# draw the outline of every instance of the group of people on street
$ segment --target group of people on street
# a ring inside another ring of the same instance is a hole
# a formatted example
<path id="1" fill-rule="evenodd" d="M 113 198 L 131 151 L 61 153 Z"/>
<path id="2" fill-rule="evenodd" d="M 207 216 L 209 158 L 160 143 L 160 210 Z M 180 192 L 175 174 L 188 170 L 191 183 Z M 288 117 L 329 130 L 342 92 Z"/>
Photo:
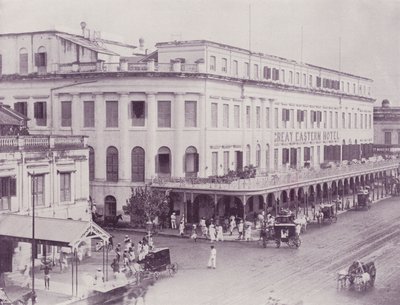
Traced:
<path id="1" fill-rule="evenodd" d="M 120 243 L 117 244 L 114 250 L 115 256 L 112 261 L 111 266 L 115 279 L 119 279 L 118 278 L 122 272 L 127 276 L 135 275 L 140 270 L 140 266 L 138 262 L 144 259 L 150 250 L 154 249 L 154 244 L 153 239 L 151 235 L 146 235 L 139 241 L 135 248 L 135 244 L 127 234 L 123 241 L 123 245 Z M 104 275 L 100 267 L 96 272 L 95 279 L 95 284 L 98 284 L 104 282 Z"/>

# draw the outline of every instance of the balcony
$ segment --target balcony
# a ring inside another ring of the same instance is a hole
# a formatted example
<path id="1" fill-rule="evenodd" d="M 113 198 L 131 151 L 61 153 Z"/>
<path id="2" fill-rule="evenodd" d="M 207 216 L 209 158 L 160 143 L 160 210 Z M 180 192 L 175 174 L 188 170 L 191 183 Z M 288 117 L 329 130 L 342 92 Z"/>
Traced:
<path id="1" fill-rule="evenodd" d="M 30 151 L 56 150 L 71 149 L 81 149 L 87 147 L 87 137 L 83 136 L 57 136 L 35 135 L 28 136 L 0 136 L 0 152 Z"/>
<path id="2" fill-rule="evenodd" d="M 122 61 L 118 63 L 106 63 L 99 61 L 100 62 L 80 63 L 58 64 L 54 64 L 52 71 L 56 74 L 83 73 L 90 73 L 113 72 L 172 72 L 195 73 L 202 72 L 201 67 L 202 63 L 196 64 L 189 64 L 177 62 L 169 63 L 157 63 L 153 61 L 142 63 L 128 63 Z"/>
<path id="3" fill-rule="evenodd" d="M 400 160 L 394 159 L 392 160 L 384 160 L 365 163 L 361 164 L 341 165 L 337 167 L 324 169 L 313 169 L 291 170 L 284 172 L 264 173 L 259 175 L 254 178 L 243 179 L 235 178 L 176 178 L 172 177 L 168 178 L 154 178 L 151 186 L 156 187 L 176 189 L 201 190 L 228 191 L 256 191 L 278 189 L 287 189 L 293 187 L 302 186 L 308 184 L 314 184 L 327 182 L 333 180 L 342 179 L 350 177 L 398 168 Z"/>

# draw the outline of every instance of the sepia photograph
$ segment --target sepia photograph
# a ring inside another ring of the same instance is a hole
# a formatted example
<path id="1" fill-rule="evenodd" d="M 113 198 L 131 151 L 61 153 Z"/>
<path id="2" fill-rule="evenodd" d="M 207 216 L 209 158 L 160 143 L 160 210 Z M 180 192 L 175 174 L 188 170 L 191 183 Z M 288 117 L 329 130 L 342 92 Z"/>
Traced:
<path id="1" fill-rule="evenodd" d="M 400 0 L 0 0 L 0 305 L 400 305 Z"/>

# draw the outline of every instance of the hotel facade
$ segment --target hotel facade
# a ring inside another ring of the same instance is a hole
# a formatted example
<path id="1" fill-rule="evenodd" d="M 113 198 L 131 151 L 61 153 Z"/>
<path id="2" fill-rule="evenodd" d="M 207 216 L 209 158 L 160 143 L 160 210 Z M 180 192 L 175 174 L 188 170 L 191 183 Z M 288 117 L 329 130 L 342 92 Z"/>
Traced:
<path id="1" fill-rule="evenodd" d="M 267 207 L 291 203 L 304 204 L 310 195 L 311 201 L 355 192 L 356 186 L 375 183 L 383 189 L 383 176 L 397 174 L 396 162 L 343 165 L 345 161 L 367 159 L 372 156 L 373 132 L 373 115 L 372 80 L 359 76 L 205 40 L 160 42 L 153 53 L 138 52 L 135 46 L 104 39 L 82 27 L 82 35 L 53 31 L 6 34 L 0 35 L 0 98 L 8 105 L 30 118 L 29 127 L 32 133 L 44 134 L 83 135 L 88 137 L 90 194 L 106 216 L 120 213 L 133 188 L 151 182 L 153 187 L 173 191 L 171 209 L 186 217 L 188 221 L 196 221 L 202 216 L 222 215 L 237 212 L 243 216 Z M 215 177 L 227 175 L 231 171 L 239 171 L 250 164 L 256 168 L 256 177 L 249 179 L 219 180 Z"/>

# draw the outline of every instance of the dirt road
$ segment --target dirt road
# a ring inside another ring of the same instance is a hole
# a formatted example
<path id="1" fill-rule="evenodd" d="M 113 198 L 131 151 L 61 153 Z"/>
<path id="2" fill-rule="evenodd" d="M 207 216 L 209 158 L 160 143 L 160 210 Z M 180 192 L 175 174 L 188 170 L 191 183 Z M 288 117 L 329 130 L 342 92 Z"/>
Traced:
<path id="1" fill-rule="evenodd" d="M 400 199 L 395 197 L 375 204 L 369 211 L 351 211 L 339 216 L 337 223 L 312 228 L 302 236 L 302 246 L 298 249 L 291 249 L 284 245 L 278 250 L 272 243 L 265 249 L 256 242 L 221 242 L 217 244 L 217 270 L 206 269 L 211 243 L 204 241 L 195 243 L 191 240 L 174 238 L 158 237 L 157 246 L 167 246 L 171 248 L 172 260 L 178 262 L 180 268 L 176 277 L 163 279 L 151 287 L 146 297 L 146 305 L 168 305 L 245 304 L 266 304 L 268 297 L 272 296 L 285 300 L 290 304 L 319 305 L 343 304 L 354 305 L 400 305 L 400 263 L 399 259 L 400 241 Z M 356 259 L 366 261 L 374 260 L 377 270 L 375 288 L 365 293 L 351 291 L 337 292 L 336 287 L 336 271 L 346 268 Z"/>

